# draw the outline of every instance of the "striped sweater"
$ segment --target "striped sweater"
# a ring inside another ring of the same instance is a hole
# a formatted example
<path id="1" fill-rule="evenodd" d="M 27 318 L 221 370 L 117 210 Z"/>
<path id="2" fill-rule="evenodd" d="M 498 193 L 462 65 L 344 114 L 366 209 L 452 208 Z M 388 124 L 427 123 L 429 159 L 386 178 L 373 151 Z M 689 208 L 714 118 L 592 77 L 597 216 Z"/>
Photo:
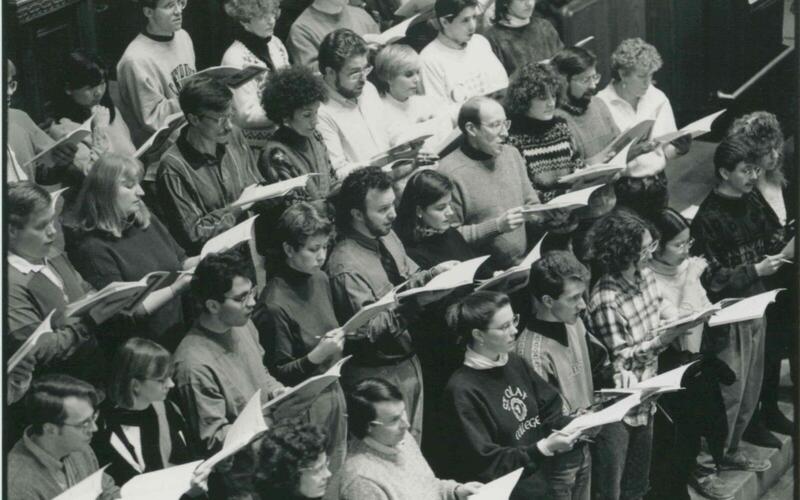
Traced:
<path id="1" fill-rule="evenodd" d="M 567 191 L 568 186 L 559 184 L 558 179 L 562 176 L 572 173 L 576 170 L 583 168 L 584 164 L 567 124 L 563 118 L 556 117 L 548 121 L 542 121 L 522 116 L 517 116 L 512 119 L 511 129 L 509 135 L 509 143 L 517 148 L 522 154 L 525 161 L 528 176 L 534 188 L 538 192 L 543 203 Z"/>

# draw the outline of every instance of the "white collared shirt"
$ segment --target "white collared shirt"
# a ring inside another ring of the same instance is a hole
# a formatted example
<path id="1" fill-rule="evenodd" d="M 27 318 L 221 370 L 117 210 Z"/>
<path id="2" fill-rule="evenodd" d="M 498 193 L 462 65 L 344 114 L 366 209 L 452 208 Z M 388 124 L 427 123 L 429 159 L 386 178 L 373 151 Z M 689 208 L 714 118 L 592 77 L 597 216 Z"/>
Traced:
<path id="1" fill-rule="evenodd" d="M 657 137 L 677 130 L 675 119 L 669 100 L 661 90 L 651 85 L 639 100 L 635 109 L 631 104 L 618 95 L 612 83 L 610 83 L 596 95 L 605 102 L 616 124 L 622 132 L 642 121 L 650 119 L 654 120 L 651 137 Z"/>
<path id="2" fill-rule="evenodd" d="M 50 281 L 61 290 L 64 295 L 66 301 L 66 292 L 64 282 L 51 265 L 46 257 L 43 264 L 35 264 L 31 263 L 22 257 L 15 254 L 9 253 L 7 259 L 8 264 L 12 265 L 16 269 L 23 274 L 28 274 L 32 272 L 36 273 L 40 273 L 46 277 Z"/>

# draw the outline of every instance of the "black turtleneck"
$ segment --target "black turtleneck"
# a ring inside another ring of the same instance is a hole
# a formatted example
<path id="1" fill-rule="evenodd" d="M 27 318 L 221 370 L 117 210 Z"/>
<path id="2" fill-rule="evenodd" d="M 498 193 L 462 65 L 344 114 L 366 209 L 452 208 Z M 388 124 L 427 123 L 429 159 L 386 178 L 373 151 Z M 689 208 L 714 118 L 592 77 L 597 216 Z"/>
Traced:
<path id="1" fill-rule="evenodd" d="M 146 28 L 142 32 L 143 35 L 155 41 L 160 42 L 168 42 L 174 40 L 174 33 L 167 35 L 156 35 L 148 32 Z"/>
<path id="2" fill-rule="evenodd" d="M 492 155 L 487 153 L 472 146 L 465 136 L 462 141 L 461 148 L 462 152 L 471 159 L 478 161 L 485 161 L 490 160 L 494 158 Z"/>
<path id="3" fill-rule="evenodd" d="M 260 60 L 266 64 L 270 71 L 274 70 L 275 68 L 270 56 L 268 44 L 272 37 L 270 36 L 262 38 L 238 25 L 234 34 L 235 38 L 243 44 Z"/>
<path id="4" fill-rule="evenodd" d="M 512 123 L 509 132 L 510 134 L 543 135 L 552 129 L 556 122 L 555 117 L 548 120 L 541 120 L 523 115 L 516 115 L 512 117 Z"/>

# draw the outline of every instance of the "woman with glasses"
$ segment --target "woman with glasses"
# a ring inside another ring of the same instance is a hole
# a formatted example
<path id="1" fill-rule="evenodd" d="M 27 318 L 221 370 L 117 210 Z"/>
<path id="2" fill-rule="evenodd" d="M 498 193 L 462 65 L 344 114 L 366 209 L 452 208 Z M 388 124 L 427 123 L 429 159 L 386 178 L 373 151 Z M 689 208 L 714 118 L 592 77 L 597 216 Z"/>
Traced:
<path id="1" fill-rule="evenodd" d="M 250 498 L 264 500 L 286 500 L 321 499 L 325 494 L 332 475 L 329 465 L 329 459 L 325 452 L 327 439 L 325 433 L 318 427 L 298 419 L 290 419 L 282 422 L 268 431 L 266 435 L 254 443 L 256 463 L 251 482 L 252 494 Z"/>
<path id="2" fill-rule="evenodd" d="M 107 398 L 101 405 L 97 422 L 97 429 L 91 444 L 101 464 L 109 464 L 106 472 L 121 486 L 136 475 L 155 471 L 189 462 L 198 458 L 190 449 L 187 439 L 187 429 L 186 424 L 177 406 L 166 399 L 169 391 L 174 385 L 170 375 L 172 368 L 170 353 L 158 344 L 135 336 L 123 344 L 115 354 L 107 388 Z M 197 488 L 205 481 L 205 477 L 195 477 L 192 484 Z"/>
<path id="3" fill-rule="evenodd" d="M 514 489 L 510 499 L 537 499 L 553 498 L 547 484 L 547 475 L 555 454 L 572 449 L 580 433 L 567 434 L 556 432 L 572 419 L 562 414 L 562 402 L 559 394 L 514 352 L 519 316 L 515 314 L 506 295 L 494 292 L 475 292 L 450 308 L 447 318 L 449 326 L 466 348 L 463 365 L 451 377 L 445 391 L 445 405 L 452 424 L 445 445 L 450 456 L 445 465 L 450 467 L 445 476 L 461 480 L 491 481 L 520 467 L 524 468 L 523 476 Z"/>
<path id="4" fill-rule="evenodd" d="M 287 386 L 295 385 L 313 376 L 323 373 L 342 358 L 345 341 L 345 336 L 335 315 L 328 275 L 320 269 L 326 260 L 328 245 L 332 235 L 332 223 L 309 204 L 302 202 L 289 207 L 282 215 L 269 237 L 270 246 L 267 250 L 267 267 L 272 273 L 254 311 L 253 321 L 259 331 L 260 343 L 265 349 L 264 364 L 277 379 Z M 324 429 L 329 438 L 325 447 L 334 474 L 341 468 L 346 451 L 347 429 L 344 394 L 339 383 L 335 381 L 309 407 L 305 418 Z"/>
<path id="5" fill-rule="evenodd" d="M 99 156 L 107 151 L 131 156 L 135 151 L 127 125 L 112 100 L 108 90 L 108 81 L 107 68 L 98 57 L 79 49 L 69 54 L 62 67 L 62 79 L 63 93 L 58 94 L 54 102 L 53 118 L 56 120 L 47 132 L 56 140 L 63 138 L 91 118 L 91 126 L 92 134 L 80 144 L 73 163 L 83 176 L 87 174 Z M 76 191 L 65 193 L 73 199 Z"/>
<path id="6" fill-rule="evenodd" d="M 262 90 L 268 75 L 281 68 L 289 66 L 288 53 L 281 40 L 273 34 L 276 21 L 281 12 L 278 0 L 228 0 L 224 6 L 226 13 L 238 22 L 233 32 L 234 40 L 222 57 L 221 65 L 242 68 L 253 66 L 264 68 L 267 70 L 233 91 L 233 123 L 242 129 L 246 138 L 253 146 L 262 147 L 276 128 L 277 123 L 269 119 L 260 105 Z"/>
<path id="7" fill-rule="evenodd" d="M 556 30 L 549 21 L 534 14 L 536 0 L 496 0 L 494 4 L 494 16 L 492 20 L 492 26 L 487 29 L 484 34 L 491 44 L 493 50 L 505 68 L 508 74 L 513 76 L 513 73 L 526 64 L 540 62 L 550 58 L 564 46 Z"/>
<path id="8" fill-rule="evenodd" d="M 261 173 L 269 183 L 286 180 L 306 174 L 318 174 L 306 184 L 306 194 L 310 200 L 323 199 L 330 193 L 335 177 L 326 145 L 316 128 L 320 105 L 327 100 L 324 83 L 320 77 L 304 66 L 294 66 L 289 68 L 277 70 L 266 79 L 261 96 L 261 105 L 266 114 L 278 127 L 267 143 L 260 155 L 258 166 Z"/>
<path id="9" fill-rule="evenodd" d="M 563 84 L 562 79 L 549 64 L 530 63 L 521 67 L 512 79 L 505 95 L 504 106 L 511 119 L 511 126 L 509 132 L 509 143 L 514 146 L 522 153 L 525 160 L 529 179 L 543 203 L 565 192 L 567 187 L 559 183 L 559 178 L 581 169 L 584 165 L 565 120 L 554 116 L 557 98 L 561 91 Z"/>
<path id="10" fill-rule="evenodd" d="M 658 248 L 649 262 L 649 267 L 653 272 L 664 299 L 683 317 L 700 311 L 712 305 L 699 279 L 707 266 L 707 262 L 700 256 L 688 256 L 695 239 L 690 237 L 690 226 L 688 221 L 674 209 L 668 208 L 660 210 L 652 221 L 660 235 Z M 693 327 L 677 340 L 682 351 L 699 352 L 703 329 L 701 324 Z"/>
<path id="11" fill-rule="evenodd" d="M 82 276 L 98 290 L 113 282 L 139 280 L 149 273 L 157 271 L 178 272 L 195 267 L 200 257 L 189 258 L 157 217 L 148 210 L 141 198 L 143 193 L 140 183 L 144 173 L 142 164 L 132 157 L 109 153 L 101 157 L 84 182 L 75 204 L 75 209 L 67 218 L 67 251 Z M 189 285 L 191 274 L 183 274 L 167 287 L 154 291 L 140 304 L 131 321 L 121 322 L 113 337 L 119 341 L 136 334 L 146 336 L 171 350 L 175 349 L 186 328 L 181 294 Z"/>

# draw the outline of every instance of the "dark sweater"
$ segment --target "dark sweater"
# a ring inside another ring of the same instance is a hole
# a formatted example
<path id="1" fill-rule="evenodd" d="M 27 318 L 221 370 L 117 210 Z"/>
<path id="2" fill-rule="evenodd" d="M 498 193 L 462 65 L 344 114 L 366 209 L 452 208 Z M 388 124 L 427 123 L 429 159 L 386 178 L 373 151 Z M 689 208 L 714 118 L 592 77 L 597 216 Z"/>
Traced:
<path id="1" fill-rule="evenodd" d="M 294 385 L 327 369 L 327 365 L 316 365 L 309 361 L 307 355 L 319 342 L 318 337 L 339 326 L 334 312 L 329 279 L 325 272 L 319 271 L 309 274 L 299 272 L 286 265 L 277 266 L 276 275 L 267 284 L 256 307 L 253 317 L 253 321 L 259 332 L 260 343 L 265 349 L 264 363 L 278 380 L 287 385 Z"/>
<path id="2" fill-rule="evenodd" d="M 527 470 L 514 492 L 524 491 L 533 495 L 541 491 L 542 462 L 548 459 L 538 450 L 536 443 L 550 434 L 552 430 L 563 427 L 571 419 L 562 415 L 560 398 L 555 390 L 549 385 L 515 353 L 510 353 L 507 365 L 480 371 L 463 365 L 454 373 L 447 385 L 445 393 L 445 406 L 452 421 L 450 442 L 452 477 L 461 481 L 475 480 L 488 482 L 522 466 Z"/>
<path id="3" fill-rule="evenodd" d="M 177 271 L 182 269 L 185 253 L 156 216 L 151 214 L 150 224 L 146 229 L 134 225 L 125 230 L 120 239 L 98 229 L 89 233 L 68 232 L 67 248 L 68 255 L 82 277 L 98 290 L 114 281 L 135 281 L 154 271 Z M 125 332 L 116 332 L 115 337 L 143 336 L 155 340 L 171 350 L 176 348 L 185 329 L 182 298 L 178 295 L 151 314 L 128 322 L 119 322 Z"/>
<path id="4" fill-rule="evenodd" d="M 551 22 L 536 16 L 532 16 L 529 25 L 514 28 L 496 24 L 487 29 L 484 34 L 491 44 L 493 50 L 505 68 L 508 74 L 512 75 L 517 69 L 529 62 L 538 62 L 552 57 L 564 46 Z"/>
<path id="5" fill-rule="evenodd" d="M 691 254 L 704 256 L 710 264 L 701 277 L 702 284 L 707 290 L 710 300 L 715 301 L 728 297 L 745 297 L 765 291 L 764 283 L 756 274 L 755 265 L 766 256 L 779 253 L 784 244 L 785 232 L 760 192 L 756 189 L 741 197 L 731 198 L 713 190 L 700 205 L 691 226 L 691 234 L 696 239 Z"/>
<path id="6" fill-rule="evenodd" d="M 474 258 L 475 254 L 471 249 L 459 231 L 450 227 L 447 231 L 414 241 L 410 238 L 404 238 L 403 243 L 409 257 L 423 269 L 429 269 L 442 262 L 453 260 L 464 261 Z"/>
<path id="7" fill-rule="evenodd" d="M 544 203 L 557 196 L 566 192 L 566 186 L 558 184 L 558 177 L 570 174 L 584 165 L 565 120 L 557 117 L 547 121 L 543 121 L 523 116 L 514 116 L 512 120 L 511 130 L 509 132 L 509 143 L 518 149 L 525 160 L 528 176 L 534 188 L 539 194 L 540 200 Z"/>
<path id="8" fill-rule="evenodd" d="M 321 174 L 311 179 L 306 188 L 309 199 L 321 199 L 326 197 L 331 191 L 335 178 L 327 149 L 320 135 L 316 133 L 311 137 L 304 137 L 288 127 L 282 125 L 272 136 L 261 153 L 258 164 L 258 168 L 269 184 L 293 178 L 309 173 Z"/>

